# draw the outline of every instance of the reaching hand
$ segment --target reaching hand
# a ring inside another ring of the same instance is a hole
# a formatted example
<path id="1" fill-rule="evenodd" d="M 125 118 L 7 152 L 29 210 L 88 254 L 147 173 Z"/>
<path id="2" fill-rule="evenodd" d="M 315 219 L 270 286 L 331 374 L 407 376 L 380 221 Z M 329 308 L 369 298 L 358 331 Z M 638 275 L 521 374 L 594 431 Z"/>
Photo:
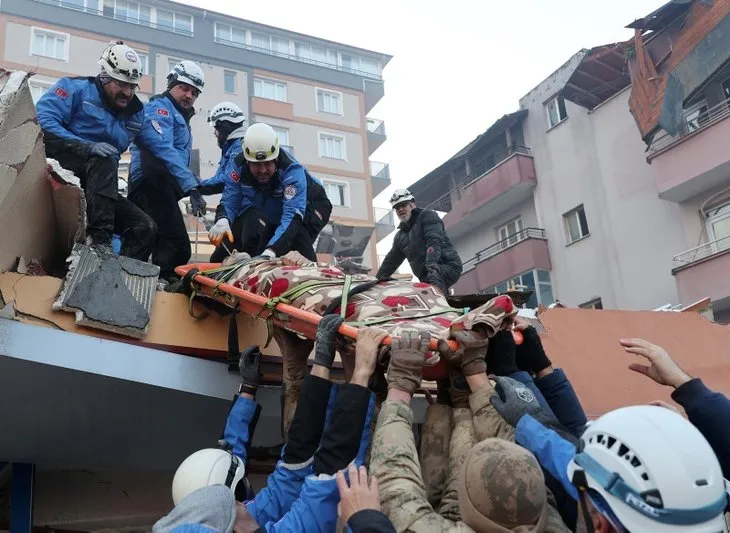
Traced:
<path id="1" fill-rule="evenodd" d="M 523 339 L 522 343 L 516 346 L 516 363 L 518 368 L 536 375 L 552 365 L 552 363 L 545 352 L 538 333 L 536 329 L 532 326 L 527 325 L 523 328 L 521 324 L 514 329 L 521 328 Z"/>
<path id="2" fill-rule="evenodd" d="M 199 189 L 195 188 L 189 192 L 191 207 L 192 215 L 197 217 L 204 216 L 206 212 L 206 203 Z"/>
<path id="3" fill-rule="evenodd" d="M 693 379 L 687 374 L 674 362 L 666 351 L 661 347 L 642 339 L 621 339 L 620 344 L 625 348 L 626 352 L 641 356 L 648 360 L 651 365 L 644 365 L 637 363 L 631 363 L 628 367 L 633 371 L 645 375 L 659 384 L 669 386 L 676 388 Z"/>
<path id="4" fill-rule="evenodd" d="M 315 350 L 314 364 L 316 364 L 331 369 L 335 356 L 336 338 L 339 328 L 344 321 L 340 315 L 330 314 L 322 317 L 317 328 Z"/>
<path id="5" fill-rule="evenodd" d="M 393 337 L 391 347 L 391 357 L 387 374 L 388 387 L 397 389 L 408 393 L 412 396 L 419 387 L 421 383 L 423 366 L 426 359 L 426 355 L 429 350 L 430 334 L 426 332 L 419 333 L 415 330 L 404 330 L 399 337 Z"/>
<path id="6" fill-rule="evenodd" d="M 103 158 L 112 157 L 119 157 L 119 151 L 112 145 L 108 143 L 104 142 L 98 142 L 92 144 L 90 150 L 89 155 Z"/>
<path id="7" fill-rule="evenodd" d="M 342 470 L 336 473 L 336 477 L 340 498 L 340 502 L 338 505 L 338 515 L 346 524 L 351 516 L 360 511 L 368 509 L 376 510 L 380 510 L 378 483 L 377 479 L 373 476 L 368 477 L 367 469 L 363 466 L 358 469 L 354 464 L 350 464 L 348 469 L 349 479 L 349 486 Z"/>
<path id="8" fill-rule="evenodd" d="M 521 383 L 511 378 L 498 376 L 493 378 L 497 382 L 496 391 L 498 394 L 490 397 L 490 402 L 506 422 L 515 428 L 523 415 L 529 415 L 537 419 L 544 413 L 546 414 L 531 390 Z"/>
<path id="9" fill-rule="evenodd" d="M 376 327 L 361 327 L 358 332 L 355 348 L 355 367 L 353 376 L 359 376 L 367 382 L 374 370 L 376 364 L 379 346 L 388 335 L 386 331 Z"/>
<path id="10" fill-rule="evenodd" d="M 472 375 L 486 372 L 486 360 L 487 348 L 489 340 L 486 336 L 475 331 L 460 330 L 462 331 L 454 331 L 451 336 L 457 341 L 459 347 L 451 359 L 454 363 L 459 363 L 464 376 Z"/>
<path id="11" fill-rule="evenodd" d="M 242 381 L 240 392 L 255 395 L 260 379 L 260 363 L 261 353 L 258 345 L 252 345 L 247 348 L 241 353 L 239 361 L 239 369 Z"/>
<path id="12" fill-rule="evenodd" d="M 220 245 L 224 237 L 228 238 L 229 242 L 233 243 L 233 237 L 229 221 L 225 218 L 221 218 L 212 226 L 209 232 L 209 241 L 216 246 Z"/>

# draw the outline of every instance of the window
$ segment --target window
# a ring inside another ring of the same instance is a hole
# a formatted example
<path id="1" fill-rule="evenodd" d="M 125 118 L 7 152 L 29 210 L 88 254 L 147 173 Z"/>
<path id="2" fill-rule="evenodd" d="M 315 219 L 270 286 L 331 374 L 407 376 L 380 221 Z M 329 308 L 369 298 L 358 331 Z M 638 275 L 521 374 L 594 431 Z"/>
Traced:
<path id="1" fill-rule="evenodd" d="M 192 17 L 188 15 L 166 10 L 156 9 L 156 23 L 158 28 L 168 31 L 189 35 L 193 35 L 193 28 Z"/>
<path id="2" fill-rule="evenodd" d="M 545 104 L 547 115 L 549 128 L 552 128 L 567 118 L 567 114 L 564 100 L 562 95 L 551 100 Z"/>
<path id="3" fill-rule="evenodd" d="M 145 54 L 139 53 L 137 54 L 140 60 L 141 64 L 142 73 L 145 75 L 149 75 L 149 57 Z"/>
<path id="4" fill-rule="evenodd" d="M 347 207 L 349 204 L 348 185 L 345 183 L 323 181 L 324 187 L 329 200 L 335 206 Z"/>
<path id="5" fill-rule="evenodd" d="M 704 100 L 696 104 L 685 110 L 684 109 L 683 115 L 687 129 L 687 133 L 690 133 L 698 129 L 709 120 L 708 107 L 706 102 Z"/>
<path id="6" fill-rule="evenodd" d="M 286 89 L 286 84 L 276 81 L 259 78 L 254 78 L 254 95 L 258 97 L 286 102 L 287 98 Z"/>
<path id="7" fill-rule="evenodd" d="M 236 72 L 232 71 L 224 70 L 224 92 L 228 93 L 235 94 L 237 90 L 237 79 Z"/>
<path id="8" fill-rule="evenodd" d="M 63 7 L 85 11 L 97 14 L 99 13 L 99 0 L 56 0 L 56 3 L 60 4 Z"/>
<path id="9" fill-rule="evenodd" d="M 319 112 L 323 112 L 342 115 L 342 94 L 338 92 L 330 91 L 322 89 L 317 89 L 317 108 Z"/>
<path id="10" fill-rule="evenodd" d="M 289 130 L 285 128 L 277 127 L 272 127 L 276 134 L 280 145 L 286 148 L 291 148 L 289 140 Z"/>
<path id="11" fill-rule="evenodd" d="M 570 244 L 588 236 L 589 234 L 589 230 L 583 205 L 563 215 L 567 242 Z"/>
<path id="12" fill-rule="evenodd" d="M 181 60 L 176 58 L 170 57 L 168 57 L 168 71 L 171 71 L 177 64 L 181 62 Z"/>
<path id="13" fill-rule="evenodd" d="M 223 44 L 238 46 L 246 46 L 246 30 L 242 28 L 233 26 L 227 24 L 216 22 L 215 25 L 215 33 L 214 40 Z"/>
<path id="14" fill-rule="evenodd" d="M 124 0 L 115 0 L 114 17 L 125 21 L 139 24 L 150 25 L 152 18 L 152 8 L 148 6 L 140 4 L 136 2 Z"/>
<path id="15" fill-rule="evenodd" d="M 345 140 L 344 137 L 334 135 L 319 133 L 319 153 L 320 157 L 326 157 L 328 158 L 346 160 Z"/>
<path id="16" fill-rule="evenodd" d="M 715 243 L 712 251 L 717 252 L 727 250 L 730 246 L 730 203 L 722 203 L 709 209 L 705 209 L 705 214 L 709 240 Z"/>
<path id="17" fill-rule="evenodd" d="M 482 293 L 491 294 L 503 294 L 512 290 L 531 290 L 533 293 L 526 303 L 521 307 L 528 308 L 535 308 L 541 304 L 546 306 L 552 304 L 554 301 L 551 280 L 549 271 L 536 269 L 531 271 L 526 272 L 511 279 L 481 291 Z"/>
<path id="18" fill-rule="evenodd" d="M 289 53 L 289 40 L 284 38 L 269 35 L 264 33 L 252 32 L 252 44 L 254 47 L 263 49 L 277 54 L 288 55 Z"/>
<path id="19" fill-rule="evenodd" d="M 522 219 L 519 217 L 502 226 L 497 229 L 497 238 L 503 249 L 511 246 L 522 240 L 523 237 L 520 232 L 521 232 L 523 228 Z"/>
<path id="20" fill-rule="evenodd" d="M 602 301 L 600 297 L 598 297 L 579 305 L 580 308 L 589 309 L 593 309 L 602 310 L 603 308 Z"/>
<path id="21" fill-rule="evenodd" d="M 370 74 L 379 78 L 381 71 L 380 62 L 374 59 L 360 57 L 343 53 L 341 55 L 343 69 L 353 71 L 360 73 Z"/>
<path id="22" fill-rule="evenodd" d="M 68 50 L 69 36 L 68 34 L 36 28 L 32 28 L 31 35 L 31 55 L 41 56 L 64 61 L 68 61 Z"/>
<path id="23" fill-rule="evenodd" d="M 337 53 L 333 50 L 324 48 L 324 47 L 297 42 L 295 45 L 295 53 L 297 58 L 303 61 L 310 62 L 317 64 L 324 64 L 333 66 L 337 66 Z"/>
<path id="24" fill-rule="evenodd" d="M 49 89 L 52 84 L 50 83 L 38 81 L 29 81 L 29 87 L 34 104 L 39 100 L 42 95 Z"/>

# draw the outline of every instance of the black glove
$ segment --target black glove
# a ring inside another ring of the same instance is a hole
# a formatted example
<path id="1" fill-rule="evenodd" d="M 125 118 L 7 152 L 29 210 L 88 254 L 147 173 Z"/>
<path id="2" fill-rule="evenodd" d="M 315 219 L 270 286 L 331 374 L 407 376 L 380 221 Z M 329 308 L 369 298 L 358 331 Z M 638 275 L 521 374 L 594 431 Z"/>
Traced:
<path id="1" fill-rule="evenodd" d="M 195 188 L 190 191 L 191 208 L 193 216 L 204 216 L 206 212 L 206 203 L 199 189 Z"/>
<path id="2" fill-rule="evenodd" d="M 491 375 L 502 376 L 508 376 L 518 371 L 519 369 L 516 363 L 516 353 L 517 347 L 511 332 L 503 330 L 496 333 L 489 341 L 486 353 L 487 372 Z"/>
<path id="3" fill-rule="evenodd" d="M 113 157 L 119 157 L 119 152 L 116 147 L 108 143 L 104 142 L 98 142 L 92 144 L 90 148 L 89 155 L 102 158 Z"/>
<path id="4" fill-rule="evenodd" d="M 535 374 L 552 365 L 551 360 L 547 357 L 536 329 L 532 326 L 528 326 L 522 333 L 524 339 L 521 345 L 517 346 L 516 351 L 516 363 L 519 369 Z"/>
<path id="5" fill-rule="evenodd" d="M 540 422 L 559 424 L 553 415 L 543 409 L 532 391 L 520 382 L 508 377 L 497 376 L 493 378 L 497 384 L 495 388 L 498 394 L 490 397 L 490 402 L 505 421 L 513 427 L 516 427 L 520 420 L 525 415 L 529 415 Z"/>
<path id="6" fill-rule="evenodd" d="M 239 389 L 239 393 L 247 393 L 253 395 L 256 393 L 260 378 L 260 363 L 261 353 L 258 345 L 252 345 L 241 352 L 239 363 L 239 369 L 242 381 Z"/>
<path id="7" fill-rule="evenodd" d="M 338 330 L 344 319 L 338 314 L 330 314 L 322 317 L 317 328 L 316 339 L 314 363 L 327 368 L 331 368 L 335 357 L 336 341 Z"/>

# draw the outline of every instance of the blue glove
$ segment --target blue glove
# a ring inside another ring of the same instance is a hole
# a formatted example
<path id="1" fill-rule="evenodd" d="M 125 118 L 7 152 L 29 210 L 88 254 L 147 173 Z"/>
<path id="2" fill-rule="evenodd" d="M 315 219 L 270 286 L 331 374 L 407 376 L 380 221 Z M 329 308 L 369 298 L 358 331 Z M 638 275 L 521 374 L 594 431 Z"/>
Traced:
<path id="1" fill-rule="evenodd" d="M 94 156 L 103 158 L 110 157 L 118 157 L 119 153 L 117 149 L 112 145 L 108 143 L 103 142 L 92 143 L 90 151 L 90 156 Z"/>
<path id="2" fill-rule="evenodd" d="M 192 214 L 197 217 L 198 216 L 204 216 L 206 212 L 206 203 L 200 191 L 196 187 L 190 191 L 190 195 Z"/>

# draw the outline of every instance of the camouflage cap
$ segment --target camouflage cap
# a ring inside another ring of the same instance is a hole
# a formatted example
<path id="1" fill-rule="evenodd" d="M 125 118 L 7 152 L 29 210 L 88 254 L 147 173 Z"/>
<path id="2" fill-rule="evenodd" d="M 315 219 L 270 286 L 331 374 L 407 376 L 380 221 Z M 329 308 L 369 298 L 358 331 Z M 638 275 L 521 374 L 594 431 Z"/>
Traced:
<path id="1" fill-rule="evenodd" d="M 544 476 L 538 462 L 532 454 L 518 445 L 502 439 L 491 438 L 478 443 L 470 450 L 461 473 L 459 492 L 459 503 L 462 521 L 479 533 L 500 533 L 509 531 L 523 533 L 545 531 L 547 515 L 547 502 Z"/>

